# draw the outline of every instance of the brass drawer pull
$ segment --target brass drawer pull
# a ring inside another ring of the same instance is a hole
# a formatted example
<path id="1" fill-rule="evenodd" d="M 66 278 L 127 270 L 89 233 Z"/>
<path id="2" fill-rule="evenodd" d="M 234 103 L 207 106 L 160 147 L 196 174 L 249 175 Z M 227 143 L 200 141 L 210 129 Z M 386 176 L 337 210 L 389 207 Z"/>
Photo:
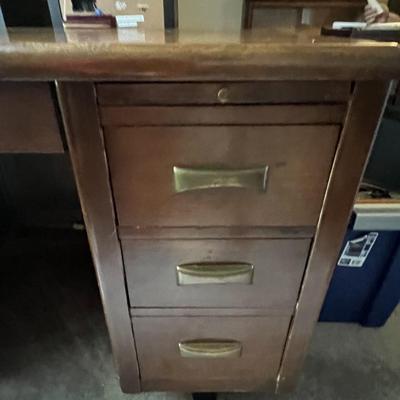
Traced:
<path id="1" fill-rule="evenodd" d="M 254 267 L 252 264 L 246 263 L 222 262 L 217 263 L 194 263 L 178 265 L 176 268 L 177 274 L 178 285 L 210 284 L 232 284 L 236 283 L 241 284 L 252 284 L 253 279 Z"/>
<path id="2" fill-rule="evenodd" d="M 266 187 L 269 167 L 265 166 L 245 169 L 219 169 L 197 168 L 187 168 L 174 166 L 173 168 L 175 191 L 177 193 L 188 191 L 217 188 L 255 188 L 265 193 Z"/>
<path id="3" fill-rule="evenodd" d="M 224 340 L 205 339 L 201 340 L 195 340 L 180 342 L 179 345 L 180 355 L 185 358 L 236 358 L 240 357 L 241 353 L 242 347 L 241 343 L 236 341 L 230 340 Z"/>

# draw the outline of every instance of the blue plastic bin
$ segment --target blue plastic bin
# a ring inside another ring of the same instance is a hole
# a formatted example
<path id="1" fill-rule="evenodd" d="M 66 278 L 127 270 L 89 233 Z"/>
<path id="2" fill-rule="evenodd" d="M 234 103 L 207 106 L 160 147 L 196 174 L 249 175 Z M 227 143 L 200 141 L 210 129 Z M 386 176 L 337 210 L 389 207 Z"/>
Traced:
<path id="1" fill-rule="evenodd" d="M 383 326 L 400 300 L 400 231 L 378 231 L 378 236 L 367 257 L 362 267 L 349 267 L 337 265 L 320 315 L 320 321 L 331 322 L 356 322 L 366 326 Z M 353 221 L 347 232 L 341 252 L 342 253 L 347 241 L 359 238 L 371 232 L 365 231 L 356 231 L 352 229 Z"/>
<path id="2" fill-rule="evenodd" d="M 366 326 L 381 326 L 385 323 L 400 300 L 400 213 L 397 207 L 397 212 L 388 214 L 387 209 L 382 211 L 383 218 L 379 216 L 374 220 L 366 218 L 363 223 L 354 215 L 348 229 L 341 252 L 341 255 L 348 241 L 359 238 L 371 232 L 377 232 L 378 236 L 367 257 L 362 267 L 336 266 L 332 279 L 320 316 L 320 321 L 341 322 L 356 322 Z M 366 182 L 380 186 L 395 192 L 400 192 L 400 160 L 399 156 L 400 146 L 400 105 L 390 105 L 387 109 L 378 134 L 364 178 Z M 357 243 L 354 243 L 354 250 L 357 250 Z"/>

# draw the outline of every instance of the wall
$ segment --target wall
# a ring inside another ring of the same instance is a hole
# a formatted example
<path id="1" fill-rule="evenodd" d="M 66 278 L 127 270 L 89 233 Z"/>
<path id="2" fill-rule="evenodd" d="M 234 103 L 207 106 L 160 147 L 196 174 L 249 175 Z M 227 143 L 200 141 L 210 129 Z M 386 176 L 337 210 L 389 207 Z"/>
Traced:
<path id="1" fill-rule="evenodd" d="M 239 31 L 241 27 L 243 0 L 178 0 L 179 25 L 180 29 L 204 31 L 217 31 L 222 30 Z"/>

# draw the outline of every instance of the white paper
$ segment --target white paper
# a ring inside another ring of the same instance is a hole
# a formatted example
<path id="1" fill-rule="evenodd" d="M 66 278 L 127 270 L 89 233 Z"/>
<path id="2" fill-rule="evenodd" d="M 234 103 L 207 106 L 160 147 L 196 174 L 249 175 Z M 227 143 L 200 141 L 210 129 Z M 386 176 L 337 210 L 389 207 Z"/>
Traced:
<path id="1" fill-rule="evenodd" d="M 390 22 L 388 23 L 374 23 L 369 25 L 364 29 L 369 30 L 400 30 L 400 22 Z"/>
<path id="2" fill-rule="evenodd" d="M 334 23 L 333 21 L 332 28 L 335 29 L 349 29 L 353 28 L 358 29 L 363 29 L 368 25 L 364 22 L 355 22 L 339 21 L 335 21 Z"/>
<path id="3" fill-rule="evenodd" d="M 144 22 L 144 17 L 141 13 L 137 15 L 117 15 L 116 18 L 117 27 L 120 28 L 129 28 L 136 27 L 138 26 L 138 22 Z"/>

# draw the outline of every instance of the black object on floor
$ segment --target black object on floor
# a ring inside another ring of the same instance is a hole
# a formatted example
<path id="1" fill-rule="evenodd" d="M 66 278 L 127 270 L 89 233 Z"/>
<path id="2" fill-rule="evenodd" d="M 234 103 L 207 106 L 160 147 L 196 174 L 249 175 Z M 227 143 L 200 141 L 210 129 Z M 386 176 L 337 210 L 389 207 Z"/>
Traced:
<path id="1" fill-rule="evenodd" d="M 216 400 L 217 398 L 217 393 L 211 392 L 201 392 L 197 393 L 192 393 L 192 399 L 195 400 Z"/>

